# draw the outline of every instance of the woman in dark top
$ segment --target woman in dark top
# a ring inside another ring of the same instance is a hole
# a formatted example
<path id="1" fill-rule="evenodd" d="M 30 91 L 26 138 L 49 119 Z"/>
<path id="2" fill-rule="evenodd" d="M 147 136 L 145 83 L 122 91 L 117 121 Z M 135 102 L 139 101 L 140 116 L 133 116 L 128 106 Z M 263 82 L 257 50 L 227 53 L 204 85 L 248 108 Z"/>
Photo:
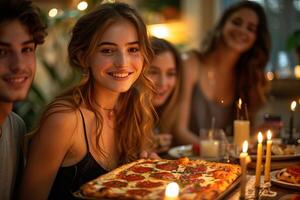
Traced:
<path id="1" fill-rule="evenodd" d="M 80 185 L 105 173 L 121 164 L 132 161 L 140 157 L 148 155 L 146 151 L 152 147 L 153 111 L 151 104 L 151 82 L 145 75 L 152 55 L 145 24 L 135 10 L 122 3 L 103 4 L 95 10 L 79 19 L 72 31 L 72 37 L 68 49 L 70 63 L 73 67 L 82 70 L 82 79 L 79 84 L 55 99 L 46 109 L 44 113 L 31 145 L 28 162 L 25 171 L 20 195 L 22 199 L 71 199 L 74 191 L 78 190 Z"/>
<path id="2" fill-rule="evenodd" d="M 198 135 L 199 130 L 204 128 L 206 129 L 212 127 L 212 118 L 215 119 L 214 127 L 226 130 L 228 134 L 232 126 L 235 113 L 234 104 L 240 97 L 247 105 L 251 122 L 254 118 L 258 109 L 266 102 L 266 94 L 268 87 L 268 83 L 264 75 L 264 71 L 270 54 L 270 35 L 268 30 L 267 21 L 263 8 L 257 3 L 250 1 L 241 1 L 228 8 L 222 15 L 212 31 L 204 39 L 201 51 L 192 51 L 184 57 L 183 84 L 182 103 L 181 101 L 179 121 L 176 133 L 182 144 L 186 144 L 197 143 L 199 140 Z"/>

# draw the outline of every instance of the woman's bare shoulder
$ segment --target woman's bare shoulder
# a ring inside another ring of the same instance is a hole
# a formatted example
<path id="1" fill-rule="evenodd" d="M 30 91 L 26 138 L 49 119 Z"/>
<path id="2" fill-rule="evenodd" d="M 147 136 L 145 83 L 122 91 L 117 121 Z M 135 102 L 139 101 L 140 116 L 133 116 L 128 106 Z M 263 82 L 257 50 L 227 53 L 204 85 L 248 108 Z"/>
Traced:
<path id="1" fill-rule="evenodd" d="M 201 66 L 203 61 L 201 55 L 198 51 L 194 50 L 192 50 L 187 52 L 182 55 L 183 62 L 186 69 L 188 68 L 189 71 L 193 70 L 193 73 L 198 71 L 199 66 Z"/>
<path id="2" fill-rule="evenodd" d="M 43 132 L 48 133 L 49 131 L 47 130 L 52 130 L 50 134 L 61 134 L 65 136 L 69 135 L 67 134 L 72 134 L 76 129 L 77 128 L 80 115 L 79 108 L 77 108 L 73 106 L 67 101 L 57 101 L 52 103 L 51 103 L 47 110 L 44 113 L 40 122 L 39 127 L 39 131 L 37 132 L 45 133 Z"/>

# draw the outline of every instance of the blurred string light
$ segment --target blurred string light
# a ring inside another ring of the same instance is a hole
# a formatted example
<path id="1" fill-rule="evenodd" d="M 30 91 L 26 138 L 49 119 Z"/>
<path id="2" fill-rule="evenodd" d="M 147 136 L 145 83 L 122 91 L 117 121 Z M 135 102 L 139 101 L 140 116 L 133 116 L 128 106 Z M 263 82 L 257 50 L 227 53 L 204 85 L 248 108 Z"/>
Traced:
<path id="1" fill-rule="evenodd" d="M 266 76 L 267 80 L 272 81 L 274 78 L 274 73 L 269 71 L 269 72 L 266 73 Z"/>
<path id="2" fill-rule="evenodd" d="M 149 30 L 151 34 L 152 35 L 159 38 L 163 38 L 165 39 L 169 37 L 170 35 L 168 27 L 164 24 L 154 24 L 156 25 L 151 25 L 149 26 Z"/>
<path id="3" fill-rule="evenodd" d="M 82 1 L 78 3 L 77 8 L 78 10 L 82 11 L 87 9 L 88 5 L 89 4 L 85 1 Z"/>
<path id="4" fill-rule="evenodd" d="M 148 25 L 147 27 L 149 31 L 150 35 L 160 38 L 166 39 L 167 40 L 175 44 L 182 44 L 186 42 L 187 36 L 188 35 L 185 22 L 181 21 L 177 21 L 175 22 L 171 22 L 167 23 L 157 24 Z"/>
<path id="5" fill-rule="evenodd" d="M 300 65 L 296 65 L 298 66 L 295 66 L 294 71 L 295 77 L 298 79 L 300 79 Z"/>
<path id="6" fill-rule="evenodd" d="M 58 12 L 59 11 L 55 8 L 54 8 L 50 9 L 50 11 L 48 13 L 49 17 L 53 17 L 52 18 L 56 16 L 57 16 Z"/>

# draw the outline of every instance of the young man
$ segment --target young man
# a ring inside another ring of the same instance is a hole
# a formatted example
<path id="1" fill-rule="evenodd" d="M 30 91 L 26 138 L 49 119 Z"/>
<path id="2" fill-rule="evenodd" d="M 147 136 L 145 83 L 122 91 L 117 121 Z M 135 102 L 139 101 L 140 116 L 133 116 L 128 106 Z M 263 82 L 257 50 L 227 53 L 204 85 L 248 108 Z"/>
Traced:
<path id="1" fill-rule="evenodd" d="M 24 122 L 12 110 L 14 102 L 25 99 L 34 77 L 36 67 L 35 58 L 35 50 L 37 45 L 43 43 L 46 35 L 45 27 L 41 21 L 39 14 L 38 9 L 32 5 L 30 1 L 20 0 L 1 0 L 0 5 L 0 200 L 7 200 L 15 198 L 16 193 L 15 190 L 18 183 L 17 178 L 19 172 L 22 167 L 22 161 L 21 146 L 23 137 L 26 131 Z"/>

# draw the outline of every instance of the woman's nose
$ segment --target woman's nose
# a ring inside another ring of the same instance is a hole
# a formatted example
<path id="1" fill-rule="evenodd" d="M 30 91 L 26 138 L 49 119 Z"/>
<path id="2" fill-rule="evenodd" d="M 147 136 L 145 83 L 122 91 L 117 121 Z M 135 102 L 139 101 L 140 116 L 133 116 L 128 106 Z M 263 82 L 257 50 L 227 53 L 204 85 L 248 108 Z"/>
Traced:
<path id="1" fill-rule="evenodd" d="M 126 53 L 125 52 L 121 52 L 121 51 L 117 53 L 115 60 L 115 66 L 118 67 L 123 67 L 127 65 L 128 63 L 128 57 Z"/>

